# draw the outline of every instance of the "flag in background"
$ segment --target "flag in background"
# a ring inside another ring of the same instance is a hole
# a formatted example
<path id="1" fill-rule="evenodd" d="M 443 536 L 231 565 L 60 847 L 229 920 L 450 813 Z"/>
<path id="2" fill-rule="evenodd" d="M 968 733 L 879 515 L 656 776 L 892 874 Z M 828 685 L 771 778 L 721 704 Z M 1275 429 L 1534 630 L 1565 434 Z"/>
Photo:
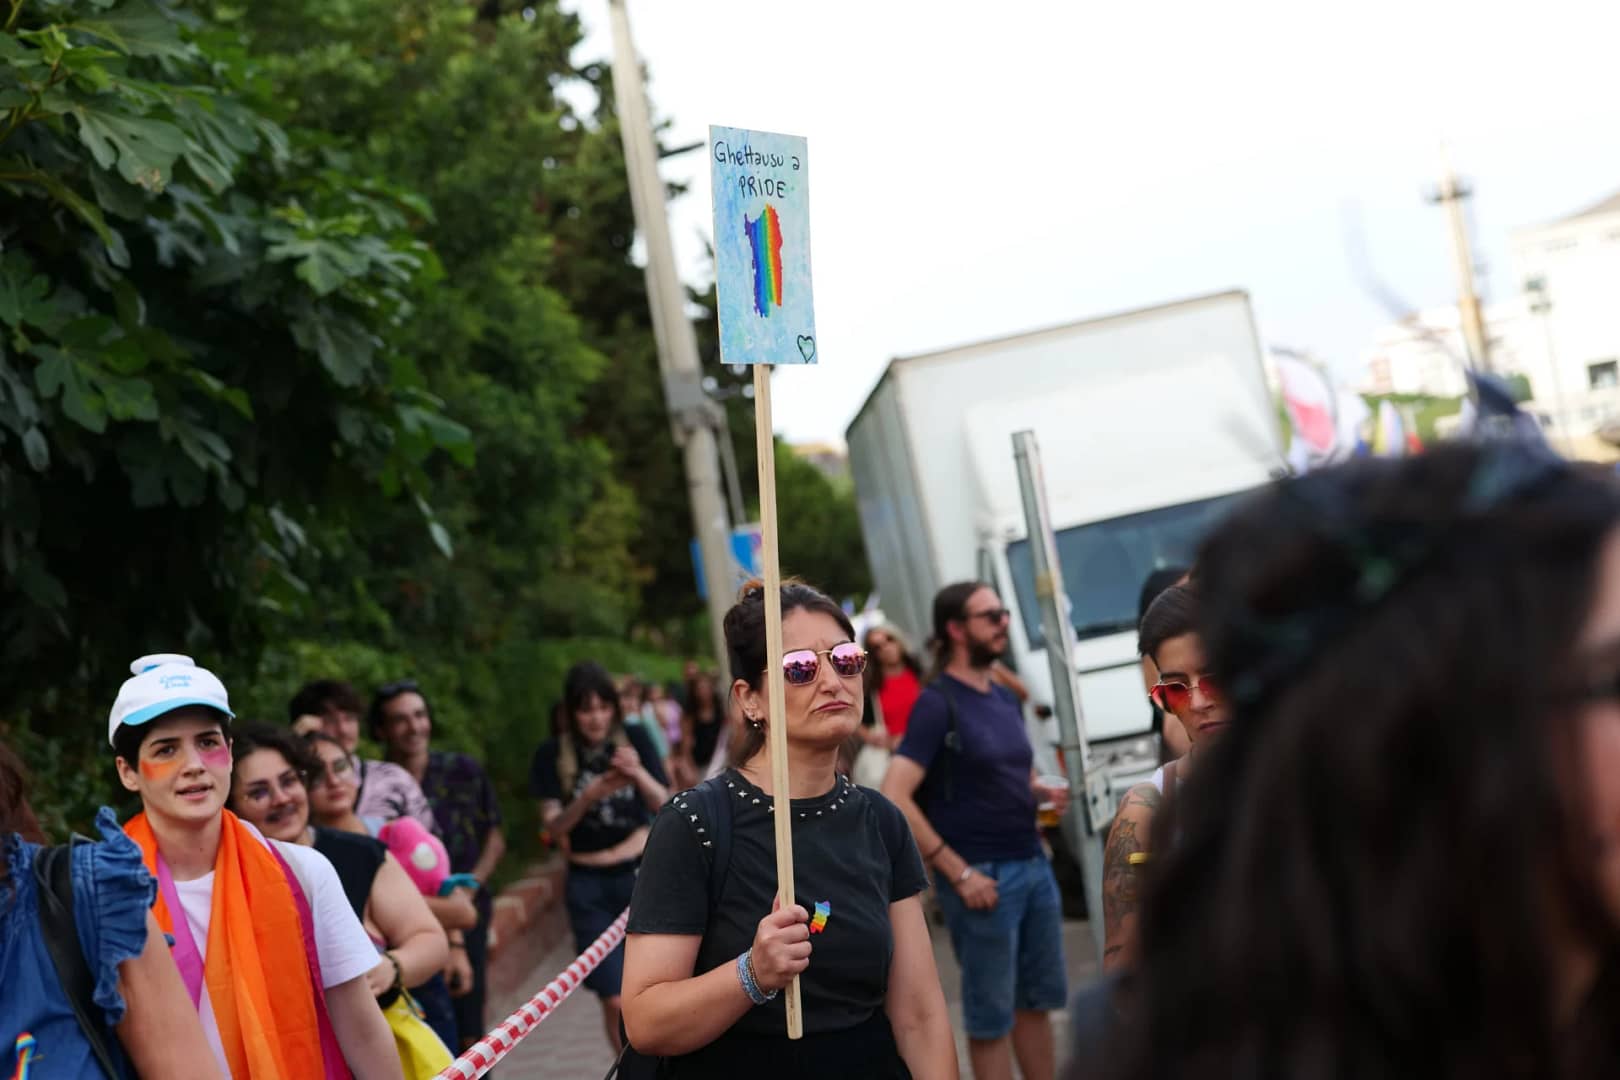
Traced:
<path id="1" fill-rule="evenodd" d="M 1408 451 L 1408 444 L 1403 420 L 1394 403 L 1386 399 L 1379 403 L 1372 451 L 1379 456 L 1402 456 Z"/>
<path id="2" fill-rule="evenodd" d="M 1275 353 L 1274 357 L 1291 432 L 1288 460 L 1293 472 L 1300 474 L 1368 452 L 1362 435 L 1362 429 L 1372 414 L 1360 396 L 1337 386 L 1321 366 L 1286 353 Z"/>

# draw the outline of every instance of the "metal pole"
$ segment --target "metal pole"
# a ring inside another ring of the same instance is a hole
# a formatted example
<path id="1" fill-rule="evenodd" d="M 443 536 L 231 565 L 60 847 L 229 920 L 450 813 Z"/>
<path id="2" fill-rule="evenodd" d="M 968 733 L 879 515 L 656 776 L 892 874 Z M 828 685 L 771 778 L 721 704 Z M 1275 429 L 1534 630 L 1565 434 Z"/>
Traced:
<path id="1" fill-rule="evenodd" d="M 1474 284 L 1474 266 L 1468 227 L 1464 211 L 1464 201 L 1472 195 L 1471 190 L 1455 177 L 1448 160 L 1443 163 L 1441 183 L 1431 201 L 1442 204 L 1446 208 L 1451 233 L 1454 268 L 1457 280 L 1460 327 L 1471 367 L 1487 374 L 1493 371 L 1489 350 L 1489 339 Z"/>
<path id="2" fill-rule="evenodd" d="M 609 0 L 613 44 L 613 80 L 630 192 L 636 221 L 646 247 L 646 283 L 665 394 L 675 440 L 682 447 L 694 528 L 707 585 L 711 641 L 722 683 L 729 677 L 722 620 L 731 604 L 730 527 L 722 494 L 715 435 L 717 406 L 702 392 L 700 366 L 694 332 L 686 317 L 684 289 L 676 274 L 663 183 L 657 169 L 657 153 L 646 101 L 641 66 L 632 41 L 625 0 Z"/>
<path id="3" fill-rule="evenodd" d="M 1051 669 L 1054 708 L 1060 731 L 1060 747 L 1072 794 L 1066 833 L 1071 837 L 1083 872 L 1089 925 L 1100 957 L 1103 949 L 1102 895 L 1103 845 L 1110 822 L 1106 777 L 1091 762 L 1073 659 L 1075 642 L 1072 622 L 1066 610 L 1067 598 L 1048 508 L 1038 443 L 1033 430 L 1014 433 L 1013 446 L 1031 553 L 1046 653 Z"/>

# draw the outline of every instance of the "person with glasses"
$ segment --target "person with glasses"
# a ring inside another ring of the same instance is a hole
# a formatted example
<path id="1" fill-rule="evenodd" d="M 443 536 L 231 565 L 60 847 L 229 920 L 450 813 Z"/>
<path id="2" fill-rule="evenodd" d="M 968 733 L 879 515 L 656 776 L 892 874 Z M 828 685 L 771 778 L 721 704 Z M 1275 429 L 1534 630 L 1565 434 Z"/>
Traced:
<path id="1" fill-rule="evenodd" d="M 425 693 L 415 680 L 405 679 L 380 686 L 374 695 L 367 718 L 372 736 L 386 749 L 388 760 L 404 768 L 418 783 L 432 807 L 438 833 L 449 853 L 453 873 L 469 875 L 476 890 L 477 925 L 465 932 L 460 947 L 452 937 L 449 965 L 444 973 L 454 1000 L 460 1050 L 464 1050 L 486 1034 L 483 1014 L 487 988 L 487 941 L 493 901 L 487 885 L 506 849 L 499 806 L 490 778 L 482 766 L 468 755 L 431 750 L 433 716 Z"/>
<path id="2" fill-rule="evenodd" d="M 356 812 L 361 818 L 387 822 L 409 815 L 432 832 L 436 827 L 432 809 L 415 777 L 395 763 L 362 758 L 357 755 L 365 706 L 359 694 L 350 683 L 339 680 L 321 679 L 305 683 L 289 702 L 288 714 L 295 731 L 302 736 L 308 733 L 309 718 L 319 718 L 321 730 L 336 741 L 352 756 L 355 766 Z"/>
<path id="3" fill-rule="evenodd" d="M 310 818 L 321 830 L 377 838 L 391 852 L 419 891 L 453 947 L 465 949 L 464 933 L 478 924 L 473 888 L 450 881 L 450 859 L 441 841 L 410 815 L 386 821 L 376 818 L 363 819 L 355 812 L 357 766 L 354 758 L 338 740 L 318 730 L 303 737 L 313 757 L 309 786 Z M 454 1007 L 443 973 L 438 971 L 426 981 L 412 987 L 412 992 L 425 1015 L 425 1019 L 448 1047 L 458 1044 Z"/>
<path id="4" fill-rule="evenodd" d="M 670 1076 L 706 1078 L 752 1075 L 764 1068 L 776 1079 L 957 1077 L 954 1043 L 919 895 L 927 887 L 923 867 L 902 815 L 888 800 L 836 773 L 839 748 L 861 722 L 867 661 L 848 617 L 834 601 L 807 585 L 788 582 L 781 591 L 785 715 L 773 715 L 767 698 L 765 590 L 748 585 L 723 624 L 733 673 L 731 700 L 745 724 L 725 772 L 673 797 L 654 820 L 631 903 L 621 1004 L 630 1042 L 640 1054 L 666 1056 Z M 780 723 L 789 763 L 795 886 L 798 903 L 784 908 L 776 904 L 775 811 L 767 735 Z M 782 991 L 796 974 L 801 980 L 804 1038 L 789 1043 Z"/>
<path id="5" fill-rule="evenodd" d="M 1105 848 L 1102 892 L 1104 925 L 1103 971 L 1110 973 L 1129 969 L 1135 960 L 1142 881 L 1149 856 L 1153 824 L 1163 805 L 1174 796 L 1178 782 L 1190 774 L 1202 748 L 1208 747 L 1231 722 L 1228 702 L 1209 672 L 1198 628 L 1198 603 L 1192 585 L 1172 585 L 1151 602 L 1139 626 L 1139 655 L 1151 662 L 1159 675 L 1149 694 L 1152 704 L 1177 721 L 1190 743 L 1186 755 L 1159 767 L 1147 781 L 1131 788 L 1120 802 Z"/>
<path id="6" fill-rule="evenodd" d="M 404 988 L 413 990 L 440 974 L 448 958 L 447 937 L 405 869 L 380 840 L 317 826 L 311 816 L 310 778 L 321 768 L 305 742 L 289 730 L 250 724 L 237 729 L 232 746 L 234 762 L 228 808 L 271 839 L 314 849 L 333 866 L 351 910 L 360 918 L 380 957 L 365 977 L 370 991 L 384 1009 L 393 1003 Z"/>
<path id="7" fill-rule="evenodd" d="M 961 971 L 963 1012 L 974 1076 L 980 1080 L 1011 1080 L 1013 1057 L 1026 1080 L 1053 1080 L 1056 1052 L 1049 1012 L 1063 1008 L 1067 995 L 1060 894 L 1037 827 L 1037 804 L 1050 800 L 1062 813 L 1068 791 L 1039 786 L 1019 699 L 993 677 L 992 669 L 1009 645 L 1009 614 L 994 589 L 977 581 L 947 585 L 935 596 L 933 647 L 936 677 L 918 698 L 882 789 L 904 811 L 923 856 L 935 873 L 936 891 Z"/>

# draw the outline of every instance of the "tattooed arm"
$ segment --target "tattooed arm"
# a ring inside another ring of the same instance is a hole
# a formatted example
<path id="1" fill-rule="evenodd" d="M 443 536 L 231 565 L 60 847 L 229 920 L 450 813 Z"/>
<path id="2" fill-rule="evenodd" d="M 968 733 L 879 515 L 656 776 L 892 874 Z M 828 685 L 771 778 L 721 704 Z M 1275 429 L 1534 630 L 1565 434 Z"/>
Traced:
<path id="1" fill-rule="evenodd" d="M 1162 803 L 1162 796 L 1151 783 L 1141 783 L 1130 789 L 1121 803 L 1106 843 L 1102 891 L 1105 936 L 1103 966 L 1106 972 L 1120 971 L 1135 963 L 1140 895 L 1139 883 L 1145 866 L 1131 864 L 1130 855 L 1148 851 L 1153 817 Z"/>

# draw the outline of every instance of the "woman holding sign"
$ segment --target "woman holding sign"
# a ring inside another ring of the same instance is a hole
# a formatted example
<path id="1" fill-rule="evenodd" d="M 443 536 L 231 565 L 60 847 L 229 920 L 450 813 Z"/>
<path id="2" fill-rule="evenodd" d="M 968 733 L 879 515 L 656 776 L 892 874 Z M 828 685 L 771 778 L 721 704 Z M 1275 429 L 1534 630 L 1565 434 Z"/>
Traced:
<path id="1" fill-rule="evenodd" d="M 956 1077 L 954 1042 L 918 894 L 927 886 L 922 865 L 902 814 L 877 792 L 856 786 L 835 772 L 839 747 L 861 722 L 866 657 L 839 605 L 809 586 L 790 582 L 781 587 L 785 716 L 770 716 L 765 688 L 766 640 L 764 590 L 752 583 L 726 617 L 725 630 L 734 676 L 732 699 L 746 726 L 724 774 L 675 796 L 654 821 L 632 901 L 625 952 L 623 1014 L 630 1041 L 641 1054 L 668 1056 L 675 1078 L 754 1075 L 767 1065 L 778 1080 L 849 1075 L 875 1078 Z M 805 905 L 777 908 L 773 792 L 765 735 L 773 723 L 784 724 L 790 765 L 795 888 Z M 805 1037 L 789 1047 L 781 990 L 801 976 Z"/>

